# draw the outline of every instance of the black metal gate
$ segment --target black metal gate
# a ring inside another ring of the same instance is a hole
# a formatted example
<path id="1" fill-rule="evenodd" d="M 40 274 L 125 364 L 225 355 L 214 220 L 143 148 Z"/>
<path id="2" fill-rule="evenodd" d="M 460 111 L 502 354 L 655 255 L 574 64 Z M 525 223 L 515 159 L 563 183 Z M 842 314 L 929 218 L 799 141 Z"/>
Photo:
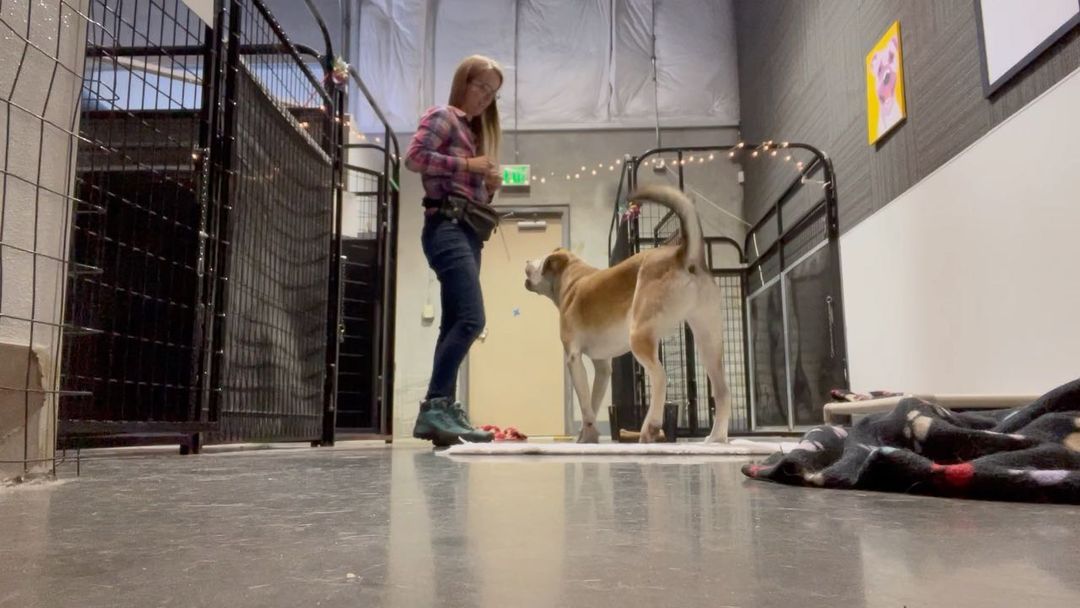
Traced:
<path id="1" fill-rule="evenodd" d="M 849 388 L 840 274 L 838 217 L 833 169 L 830 159 L 813 147 L 792 143 L 786 149 L 811 151 L 813 157 L 798 166 L 798 174 L 762 219 L 749 229 L 745 243 L 749 260 L 747 266 L 748 339 L 752 381 L 751 427 L 761 431 L 793 431 L 823 422 L 823 405 L 831 400 L 830 390 Z"/>
<path id="2" fill-rule="evenodd" d="M 795 165 L 797 176 L 762 219 L 750 229 L 743 245 L 724 237 L 707 238 L 709 263 L 714 277 L 723 290 L 725 371 L 733 402 L 729 434 L 793 432 L 796 427 L 821 422 L 821 406 L 829 400 L 828 390 L 848 387 L 837 244 L 835 182 L 830 161 L 819 150 L 801 143 L 768 144 L 654 149 L 626 161 L 619 186 L 609 239 L 609 260 L 612 265 L 643 250 L 665 244 L 677 236 L 678 225 L 671 212 L 647 203 L 635 217 L 625 215 L 626 196 L 636 188 L 639 167 L 661 161 L 674 168 L 680 190 L 684 188 L 684 165 L 695 155 L 743 155 L 779 157 Z M 688 325 L 662 341 L 659 354 L 668 376 L 666 427 L 672 437 L 704 437 L 711 429 L 715 406 L 707 375 L 699 361 Z M 617 427 L 630 430 L 640 427 L 647 409 L 649 392 L 647 376 L 630 354 L 614 361 L 612 383 L 613 438 L 617 437 Z M 795 160 L 791 154 L 798 149 L 810 153 L 809 163 Z"/>
<path id="3" fill-rule="evenodd" d="M 76 159 L 75 210 L 67 302 L 61 382 L 64 390 L 59 402 L 59 432 L 62 445 L 74 437 L 126 434 L 196 433 L 214 428 L 212 420 L 201 414 L 203 377 L 201 347 L 205 313 L 202 297 L 205 237 L 210 205 L 206 194 L 205 149 L 212 133 L 208 103 L 213 52 L 211 31 L 183 5 L 167 9 L 152 2 L 123 4 L 98 0 L 89 3 L 79 146 Z"/>
<path id="4" fill-rule="evenodd" d="M 334 148 L 340 144 L 340 128 L 335 128 L 337 114 L 330 94 L 260 1 L 229 3 L 223 101 L 213 116 L 220 118 L 219 154 L 211 150 L 211 180 L 220 180 L 223 203 L 210 241 L 216 248 L 215 276 L 212 337 L 209 414 L 220 422 L 215 440 L 321 440 L 326 368 L 326 319 L 334 202 Z M 267 50 L 245 54 L 244 49 Z"/>
<path id="5" fill-rule="evenodd" d="M 343 232 L 342 245 L 340 352 L 337 398 L 336 434 L 346 438 L 380 438 L 391 441 L 393 433 L 394 342 L 396 317 L 397 233 L 399 206 L 400 150 L 397 138 L 368 90 L 355 72 L 350 72 L 359 94 L 352 112 L 371 115 L 383 125 L 382 132 L 369 138 L 361 132 L 354 142 L 344 145 L 344 195 L 350 204 L 346 213 L 351 213 L 356 227 L 351 233 Z"/>
<path id="6" fill-rule="evenodd" d="M 342 245 L 344 259 L 342 317 L 344 329 L 340 347 L 337 427 L 340 431 L 374 433 L 380 426 L 376 415 L 375 403 L 374 358 L 376 354 L 372 321 L 375 314 L 375 291 L 377 251 L 373 240 L 354 237 L 344 237 Z"/>
<path id="7" fill-rule="evenodd" d="M 325 24 L 309 1 L 312 15 L 326 36 L 325 54 L 293 43 L 260 0 L 218 0 L 212 29 L 181 2 L 91 0 L 75 195 L 80 203 L 75 216 L 61 381 L 65 389 L 59 412 L 61 445 L 139 442 L 180 435 L 194 448 L 202 441 L 295 440 L 330 443 L 334 440 L 337 391 L 340 234 L 346 93 L 329 78 L 334 56 Z M 393 296 L 392 274 L 380 274 L 379 304 Z M 396 179 L 397 161 L 385 148 L 383 162 Z M 396 226 L 388 223 L 378 245 L 384 248 Z M 370 98 L 354 71 L 353 82 Z"/>

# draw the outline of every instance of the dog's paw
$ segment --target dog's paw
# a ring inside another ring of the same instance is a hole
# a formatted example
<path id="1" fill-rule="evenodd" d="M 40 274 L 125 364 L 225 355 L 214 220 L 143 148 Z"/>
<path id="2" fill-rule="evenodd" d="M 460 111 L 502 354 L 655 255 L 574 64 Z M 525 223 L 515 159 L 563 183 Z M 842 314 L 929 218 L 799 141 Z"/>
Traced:
<path id="1" fill-rule="evenodd" d="M 721 436 L 716 436 L 710 435 L 704 439 L 704 443 L 709 444 L 725 444 L 730 443 L 726 434 Z"/>
<path id="2" fill-rule="evenodd" d="M 583 426 L 577 438 L 577 443 L 581 444 L 588 443 L 599 443 L 599 439 L 600 437 L 598 429 L 593 425 L 583 425 Z"/>
<path id="3" fill-rule="evenodd" d="M 654 426 L 646 422 L 642 427 L 639 438 L 639 443 L 654 443 L 661 440 L 661 428 L 658 426 Z"/>

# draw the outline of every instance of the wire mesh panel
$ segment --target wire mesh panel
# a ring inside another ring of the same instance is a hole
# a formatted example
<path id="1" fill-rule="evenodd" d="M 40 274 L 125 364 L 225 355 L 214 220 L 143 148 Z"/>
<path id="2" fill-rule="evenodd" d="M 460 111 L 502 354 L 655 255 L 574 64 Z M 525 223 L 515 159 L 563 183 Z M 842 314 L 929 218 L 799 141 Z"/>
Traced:
<path id="1" fill-rule="evenodd" d="M 723 314 L 724 319 L 723 328 L 724 369 L 727 386 L 730 392 L 732 407 L 729 429 L 730 433 L 745 433 L 751 430 L 749 415 L 750 402 L 747 382 L 748 374 L 746 357 L 744 292 L 745 282 L 745 273 L 743 269 L 728 269 L 714 269 L 714 279 L 721 289 Z M 710 381 L 708 393 L 711 405 L 710 410 L 716 409 Z"/>
<path id="2" fill-rule="evenodd" d="M 830 160 L 819 150 L 806 144 L 772 141 L 754 145 L 742 143 L 725 147 L 656 149 L 634 158 L 628 166 L 630 189 L 636 184 L 639 168 L 673 164 L 680 188 L 684 186 L 683 155 L 727 151 L 729 157 L 776 159 L 792 164 L 797 172 L 791 183 L 762 219 L 749 229 L 743 247 L 723 238 L 739 253 L 737 264 L 716 255 L 716 242 L 709 244 L 710 265 L 723 293 L 725 371 L 733 405 L 729 432 L 780 431 L 816 421 L 829 388 L 846 388 L 846 363 L 843 333 L 843 310 L 838 278 L 839 264 L 835 179 Z M 669 377 L 666 399 L 680 406 L 676 428 L 679 436 L 706 434 L 716 411 L 711 388 L 691 333 L 684 328 L 661 342 L 660 357 Z M 636 217 L 622 219 L 624 189 L 620 183 L 609 239 L 609 258 L 613 265 L 640 251 L 678 241 L 679 221 L 668 210 L 654 204 L 641 204 Z M 640 366 L 627 364 L 613 367 L 613 395 L 634 397 L 630 405 L 615 403 L 621 427 L 640 423 L 649 398 L 649 381 Z M 789 372 L 789 350 L 798 361 L 794 374 Z"/>
<path id="3" fill-rule="evenodd" d="M 335 118 L 338 105 L 311 68 L 320 58 L 303 58 L 259 0 L 219 2 L 214 30 L 178 0 L 91 0 L 82 14 L 90 25 L 85 41 L 86 66 L 82 73 L 82 133 L 75 188 L 75 227 L 71 248 L 73 258 L 63 379 L 62 430 L 80 446 L 92 435 L 184 435 L 197 445 L 199 432 L 211 433 L 208 440 L 318 440 L 323 432 L 330 361 L 328 311 L 332 309 L 329 277 L 341 123 Z"/>
<path id="4" fill-rule="evenodd" d="M 343 223 L 343 234 L 350 237 L 362 239 L 375 239 L 378 231 L 378 208 L 381 185 L 379 175 L 355 165 L 346 166 L 345 177 L 345 203 Z M 364 157 L 370 155 L 360 155 L 360 158 L 350 159 L 357 163 L 365 162 Z"/>
<path id="5" fill-rule="evenodd" d="M 712 384 L 704 364 L 704 356 L 694 343 L 688 325 L 666 338 L 661 342 L 660 357 L 668 376 L 667 402 L 679 405 L 679 410 L 677 427 L 681 436 L 704 436 L 711 430 L 716 406 Z M 750 432 L 750 428 L 744 324 L 745 315 L 743 306 L 745 271 L 739 264 L 730 265 L 721 261 L 722 255 L 710 256 L 714 280 L 721 289 L 721 300 L 715 304 L 721 308 L 723 316 L 723 359 L 725 380 L 731 396 L 732 412 L 728 428 L 731 433 Z M 733 246 L 726 240 L 708 239 L 711 252 L 718 247 Z M 644 395 L 648 395 L 650 385 L 647 375 L 643 375 Z M 676 232 L 667 234 L 668 239 L 676 237 Z"/>
<path id="6" fill-rule="evenodd" d="M 685 434 L 690 428 L 698 426 L 702 400 L 698 398 L 698 387 L 707 387 L 706 383 L 700 381 L 699 372 L 704 376 L 704 368 L 697 362 L 697 355 L 688 344 L 689 328 L 685 325 L 661 340 L 658 351 L 659 358 L 667 376 L 665 403 L 677 405 L 677 428 Z M 644 251 L 672 243 L 678 236 L 679 222 L 668 209 L 657 203 L 639 203 L 639 210 L 630 230 L 638 252 Z M 641 388 L 640 397 L 643 409 L 647 410 L 651 393 L 651 382 L 640 365 L 634 364 Z M 710 421 L 706 398 L 705 420 Z"/>
<path id="7" fill-rule="evenodd" d="M 750 431 L 743 301 L 745 277 L 741 247 L 730 238 L 707 238 L 709 263 L 723 294 L 717 305 L 723 307 L 724 361 L 726 380 L 732 399 L 732 416 L 728 431 L 736 433 Z M 715 413 L 715 401 L 711 384 L 693 335 L 687 325 L 661 340 L 659 356 L 668 378 L 665 402 L 677 406 L 676 432 L 680 436 L 704 436 L 710 432 Z M 620 262 L 632 253 L 677 242 L 680 237 L 678 217 L 662 205 L 643 203 L 634 218 L 613 217 L 610 247 L 611 265 Z M 632 394 L 633 405 L 618 412 L 619 424 L 625 428 L 638 425 L 648 404 L 650 383 L 640 366 L 629 359 L 613 366 L 613 397 L 617 405 Z M 639 165 L 652 166 L 639 158 L 627 168 L 634 183 Z M 680 151 L 670 151 L 673 164 L 679 165 Z M 627 390 L 627 375 L 633 375 L 633 393 Z M 621 209 L 622 188 L 615 209 Z"/>
<path id="8" fill-rule="evenodd" d="M 228 171 L 228 196 L 220 218 L 218 286 L 220 313 L 215 330 L 214 381 L 221 389 L 213 404 L 221 424 L 216 440 L 319 440 L 323 430 L 327 335 L 326 328 L 334 194 L 333 132 L 336 123 L 332 99 L 283 36 L 279 26 L 258 2 L 230 2 L 230 46 L 226 69 L 228 104 L 225 110 L 226 150 L 220 157 Z M 276 52 L 239 53 L 245 47 L 280 50 Z"/>
<path id="9" fill-rule="evenodd" d="M 82 78 L 82 111 L 75 191 L 80 203 L 76 211 L 71 256 L 79 264 L 71 274 L 67 313 L 70 326 L 101 331 L 72 330 L 65 338 L 64 388 L 89 393 L 91 398 L 65 397 L 60 403 L 61 432 L 66 436 L 138 431 L 151 432 L 199 430 L 198 392 L 199 224 L 204 211 L 198 153 L 205 135 L 206 119 L 203 102 L 208 27 L 182 3 L 91 0 L 87 9 L 86 60 Z"/>
<path id="10" fill-rule="evenodd" d="M 630 429 L 640 427 L 643 415 L 638 394 L 638 379 L 635 373 L 636 362 L 632 354 L 628 353 L 612 359 L 611 398 L 613 404 L 609 412 L 613 440 L 618 440 L 619 427 Z M 627 184 L 631 174 L 631 162 L 622 165 L 619 183 L 611 221 L 608 244 L 609 258 L 609 266 L 613 266 L 633 255 L 636 244 L 633 235 L 637 232 L 633 228 L 634 222 L 625 218 L 622 211 L 626 204 L 626 197 L 629 193 Z"/>
<path id="11" fill-rule="evenodd" d="M 62 319 L 68 273 L 95 273 L 99 269 L 71 263 L 68 253 L 70 226 L 74 213 L 85 206 L 70 194 L 77 145 L 78 101 L 82 72 L 86 1 L 64 2 L 7 2 L 0 5 L 0 127 L 4 142 L 0 147 L 0 372 L 0 482 L 53 472 L 56 425 L 55 407 L 59 397 L 85 397 L 86 394 L 62 391 L 58 376 L 62 345 L 71 328 Z"/>

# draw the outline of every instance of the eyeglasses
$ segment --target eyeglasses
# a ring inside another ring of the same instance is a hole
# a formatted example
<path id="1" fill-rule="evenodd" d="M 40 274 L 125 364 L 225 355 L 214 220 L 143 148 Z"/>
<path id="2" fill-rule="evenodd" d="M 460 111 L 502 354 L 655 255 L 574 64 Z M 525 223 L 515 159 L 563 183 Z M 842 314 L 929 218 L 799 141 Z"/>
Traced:
<path id="1" fill-rule="evenodd" d="M 468 83 L 472 86 L 476 87 L 479 91 L 483 93 L 486 98 L 500 99 L 500 95 L 497 90 L 486 83 L 478 80 L 472 80 Z"/>

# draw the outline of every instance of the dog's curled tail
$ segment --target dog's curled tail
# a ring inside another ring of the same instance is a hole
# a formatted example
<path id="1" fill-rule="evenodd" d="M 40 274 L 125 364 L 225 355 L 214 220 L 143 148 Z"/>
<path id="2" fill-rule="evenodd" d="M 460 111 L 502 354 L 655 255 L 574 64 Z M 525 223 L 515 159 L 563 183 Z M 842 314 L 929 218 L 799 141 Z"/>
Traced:
<path id="1" fill-rule="evenodd" d="M 653 184 L 641 187 L 629 196 L 629 200 L 637 202 L 650 202 L 658 204 L 672 210 L 680 221 L 681 241 L 679 245 L 680 257 L 690 272 L 705 268 L 706 264 L 703 235 L 699 217 L 692 201 L 676 188 L 665 184 Z"/>

